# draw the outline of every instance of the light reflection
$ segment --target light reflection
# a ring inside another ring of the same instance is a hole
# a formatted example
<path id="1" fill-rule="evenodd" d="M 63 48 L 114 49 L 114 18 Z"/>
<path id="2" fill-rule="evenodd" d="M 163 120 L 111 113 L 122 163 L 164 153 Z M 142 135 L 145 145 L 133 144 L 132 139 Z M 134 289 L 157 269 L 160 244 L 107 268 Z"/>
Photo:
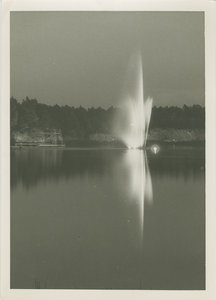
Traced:
<path id="1" fill-rule="evenodd" d="M 131 204 L 136 203 L 138 207 L 139 213 L 139 219 L 141 234 L 143 237 L 144 221 L 144 208 L 146 202 L 152 203 L 153 199 L 153 193 L 151 177 L 150 171 L 149 169 L 147 156 L 145 150 L 134 150 L 132 151 L 126 151 L 124 158 L 124 164 L 126 168 L 127 176 L 124 178 L 127 178 L 125 184 L 127 191 L 130 196 Z"/>
<path id="2" fill-rule="evenodd" d="M 152 145 L 151 147 L 151 151 L 155 154 L 157 154 L 158 153 L 160 149 L 158 145 Z"/>

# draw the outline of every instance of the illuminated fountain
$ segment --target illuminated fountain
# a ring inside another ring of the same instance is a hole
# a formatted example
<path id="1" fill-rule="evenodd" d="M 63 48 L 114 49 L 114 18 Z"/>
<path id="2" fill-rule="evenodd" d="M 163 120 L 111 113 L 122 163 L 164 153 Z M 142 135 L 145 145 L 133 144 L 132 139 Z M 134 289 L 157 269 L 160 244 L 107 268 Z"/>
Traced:
<path id="1" fill-rule="evenodd" d="M 126 108 L 121 115 L 117 117 L 116 126 L 118 134 L 118 138 L 123 141 L 128 148 L 139 149 L 145 148 L 148 132 L 151 115 L 152 107 L 152 98 L 148 97 L 145 101 L 144 99 L 143 76 L 141 54 L 135 54 L 131 59 L 128 70 L 127 75 L 125 86 L 126 86 L 125 94 L 123 98 L 124 106 Z"/>
<path id="2" fill-rule="evenodd" d="M 126 195 L 129 196 L 131 208 L 137 206 L 135 207 L 140 217 L 133 221 L 135 222 L 139 220 L 139 230 L 142 238 L 143 237 L 144 221 L 144 207 L 146 202 L 152 203 L 153 195 L 151 177 L 148 165 L 147 155 L 145 150 L 152 108 L 152 98 L 148 98 L 144 101 L 142 62 L 140 54 L 135 54 L 131 59 L 127 72 L 127 76 L 125 82 L 125 93 L 122 98 L 124 106 L 116 118 L 115 127 L 119 139 L 122 140 L 128 149 L 136 149 L 132 151 L 129 150 L 124 153 L 124 159 L 123 163 L 124 169 L 121 174 L 124 174 L 123 180 L 124 182 Z M 158 149 L 155 144 L 155 146 L 152 151 L 156 153 Z"/>

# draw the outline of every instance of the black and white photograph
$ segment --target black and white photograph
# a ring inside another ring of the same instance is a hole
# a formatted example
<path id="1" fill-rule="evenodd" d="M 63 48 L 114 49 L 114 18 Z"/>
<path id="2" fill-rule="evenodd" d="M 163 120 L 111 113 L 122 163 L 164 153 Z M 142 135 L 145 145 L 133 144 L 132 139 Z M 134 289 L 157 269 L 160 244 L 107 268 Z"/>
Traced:
<path id="1" fill-rule="evenodd" d="M 1 167 L 8 166 L 3 184 L 8 196 L 2 201 L 3 221 L 7 221 L 7 226 L 3 230 L 3 255 L 7 252 L 7 259 L 1 264 L 7 268 L 5 279 L 5 295 L 2 299 L 20 299 L 21 292 L 30 294 L 21 299 L 72 299 L 57 296 L 54 291 L 70 293 L 74 299 L 140 299 L 147 295 L 151 299 L 160 299 L 165 291 L 172 292 L 172 299 L 190 299 L 195 294 L 197 299 L 214 299 L 214 270 L 209 269 L 214 263 L 214 244 L 214 229 L 209 224 L 214 224 L 214 191 L 210 192 L 209 187 L 214 180 L 209 172 L 214 161 L 214 146 L 210 147 L 208 132 L 212 125 L 212 142 L 215 141 L 215 125 L 207 122 L 212 120 L 215 98 L 211 64 L 214 66 L 214 56 L 210 64 L 206 59 L 213 52 L 207 47 L 214 39 L 209 31 L 208 17 L 215 16 L 209 12 L 216 7 L 209 0 L 207 7 L 193 4 L 190 9 L 155 9 L 137 6 L 127 9 L 110 9 L 109 4 L 104 10 L 102 0 L 97 9 L 50 9 L 27 9 L 8 9 L 7 18 L 8 33 L 6 38 L 8 49 L 6 74 L 6 97 L 2 98 L 2 103 L 6 101 L 3 122 L 8 112 L 8 127 L 5 132 L 7 146 L 1 151 L 7 155 Z M 45 297 L 47 291 L 52 291 L 53 298 Z"/>

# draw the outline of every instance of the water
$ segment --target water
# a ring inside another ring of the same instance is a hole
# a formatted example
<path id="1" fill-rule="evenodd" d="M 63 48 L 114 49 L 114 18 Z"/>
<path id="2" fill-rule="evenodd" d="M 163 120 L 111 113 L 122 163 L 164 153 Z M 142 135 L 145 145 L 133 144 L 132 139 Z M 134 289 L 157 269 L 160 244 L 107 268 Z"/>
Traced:
<path id="1" fill-rule="evenodd" d="M 205 288 L 205 192 L 204 181 L 205 173 L 204 148 L 167 148 L 163 148 L 156 154 L 150 151 L 117 149 L 113 150 L 82 149 L 11 149 L 11 288 L 26 289 L 42 288 L 55 289 L 144 289 L 199 290 Z"/>
<path id="2" fill-rule="evenodd" d="M 117 114 L 115 124 L 115 131 L 119 139 L 129 148 L 141 148 L 145 146 L 147 138 L 150 120 L 151 116 L 152 106 L 153 99 L 149 97 L 145 100 L 144 99 L 143 74 L 142 65 L 142 61 L 140 53 L 135 53 L 131 58 L 127 71 L 127 75 L 125 81 L 125 88 L 123 100 L 123 104 L 125 108 L 121 114 Z"/>

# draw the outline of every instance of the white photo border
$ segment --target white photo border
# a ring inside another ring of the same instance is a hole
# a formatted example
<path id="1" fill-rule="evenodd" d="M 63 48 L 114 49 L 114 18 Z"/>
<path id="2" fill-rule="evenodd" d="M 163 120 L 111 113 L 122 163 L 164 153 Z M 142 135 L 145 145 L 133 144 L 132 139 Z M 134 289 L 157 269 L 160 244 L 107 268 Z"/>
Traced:
<path id="1" fill-rule="evenodd" d="M 81 0 L 77 1 L 71 0 L 24 0 L 2 0 L 2 78 L 1 111 L 1 300 L 7 300 L 56 299 L 66 300 L 73 299 L 79 300 L 94 299 L 114 299 L 135 300 L 144 299 L 148 300 L 161 299 L 173 300 L 178 299 L 191 299 L 202 300 L 215 299 L 215 152 L 215 73 L 215 1 L 170 1 L 116 0 Z M 202 291 L 176 291 L 144 290 L 140 291 L 124 290 L 53 290 L 36 290 L 10 289 L 10 127 L 9 125 L 10 107 L 10 12 L 12 11 L 140 11 L 199 11 L 205 13 L 205 97 L 206 119 L 206 290 Z"/>

